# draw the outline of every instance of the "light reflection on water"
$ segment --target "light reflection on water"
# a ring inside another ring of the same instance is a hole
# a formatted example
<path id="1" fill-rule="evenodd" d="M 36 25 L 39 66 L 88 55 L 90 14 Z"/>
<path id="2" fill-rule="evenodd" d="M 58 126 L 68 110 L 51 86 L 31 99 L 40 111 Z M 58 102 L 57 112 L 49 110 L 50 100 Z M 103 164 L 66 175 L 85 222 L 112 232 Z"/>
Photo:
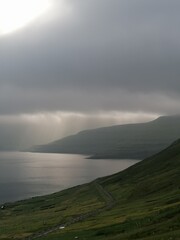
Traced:
<path id="1" fill-rule="evenodd" d="M 138 160 L 98 160 L 86 159 L 86 157 L 81 155 L 65 154 L 55 154 L 37 153 L 5 152 L 0 152 L 0 203 L 28 198 L 30 197 L 52 193 L 69 187 L 88 182 L 98 177 L 109 175 L 122 170 L 136 163 Z"/>

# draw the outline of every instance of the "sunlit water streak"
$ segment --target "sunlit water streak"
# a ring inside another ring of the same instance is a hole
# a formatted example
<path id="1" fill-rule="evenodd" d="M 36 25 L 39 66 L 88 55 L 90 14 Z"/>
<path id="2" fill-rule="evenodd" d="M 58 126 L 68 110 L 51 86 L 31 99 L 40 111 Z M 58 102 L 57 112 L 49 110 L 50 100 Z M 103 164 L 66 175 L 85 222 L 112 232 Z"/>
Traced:
<path id="1" fill-rule="evenodd" d="M 86 159 L 86 157 L 81 155 L 63 154 L 28 153 L 14 152 L 0 152 L 0 203 L 28 198 L 30 197 L 52 193 L 70 187 L 88 182 L 98 177 L 108 175 L 122 170 L 138 162 L 136 160 L 98 160 Z"/>

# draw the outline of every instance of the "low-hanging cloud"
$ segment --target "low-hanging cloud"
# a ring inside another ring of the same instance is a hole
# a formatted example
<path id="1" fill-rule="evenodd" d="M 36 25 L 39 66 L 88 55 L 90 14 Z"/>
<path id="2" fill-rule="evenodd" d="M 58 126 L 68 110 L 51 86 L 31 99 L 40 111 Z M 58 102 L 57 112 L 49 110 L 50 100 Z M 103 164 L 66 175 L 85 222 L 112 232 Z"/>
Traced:
<path id="1" fill-rule="evenodd" d="M 179 79 L 180 73 L 180 47 L 179 14 L 180 2 L 176 0 L 134 0 L 75 0 L 52 0 L 53 7 L 46 16 L 14 34 L 0 37 L 0 116 L 20 116 L 24 114 L 37 115 L 42 112 L 53 114 L 57 112 L 80 113 L 86 115 L 86 127 L 99 126 L 97 118 L 94 125 L 89 123 L 90 116 L 101 111 L 109 113 L 113 111 L 121 112 L 121 116 L 128 112 L 137 113 L 141 112 L 154 116 L 179 113 L 180 105 L 180 83 Z M 35 129 L 33 124 L 27 123 L 23 126 L 21 122 L 16 135 L 30 126 Z M 68 126 L 62 125 L 68 134 L 74 131 L 67 131 L 71 124 L 68 120 Z M 53 121 L 51 131 L 56 128 Z M 106 123 L 113 123 L 112 116 L 111 121 Z M 78 126 L 77 130 L 82 129 Z"/>
<path id="2" fill-rule="evenodd" d="M 51 141 L 64 137 L 68 135 L 75 134 L 80 131 L 84 130 L 88 128 L 89 129 L 111 125 L 123 124 L 129 122 L 129 123 L 149 121 L 157 117 L 157 115 L 148 113 L 149 114 L 140 112 L 136 113 L 120 112 L 113 111 L 111 112 L 102 112 L 87 114 L 68 112 L 43 112 L 36 114 L 31 114 L 15 115 L 7 116 L 5 115 L 0 117 L 0 149 L 5 150 L 22 150 L 30 148 L 32 145 L 45 144 Z"/>

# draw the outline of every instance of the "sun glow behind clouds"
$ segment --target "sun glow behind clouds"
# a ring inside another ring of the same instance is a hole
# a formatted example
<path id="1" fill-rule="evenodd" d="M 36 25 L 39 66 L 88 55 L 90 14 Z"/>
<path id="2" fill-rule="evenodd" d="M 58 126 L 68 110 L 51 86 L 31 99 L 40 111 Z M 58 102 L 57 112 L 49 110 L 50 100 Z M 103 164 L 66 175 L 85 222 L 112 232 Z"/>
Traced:
<path id="1" fill-rule="evenodd" d="M 19 29 L 24 27 L 38 17 L 47 11 L 51 7 L 52 3 L 52 1 L 48 0 L 0 0 L 0 34 L 3 35 L 11 33 Z"/>

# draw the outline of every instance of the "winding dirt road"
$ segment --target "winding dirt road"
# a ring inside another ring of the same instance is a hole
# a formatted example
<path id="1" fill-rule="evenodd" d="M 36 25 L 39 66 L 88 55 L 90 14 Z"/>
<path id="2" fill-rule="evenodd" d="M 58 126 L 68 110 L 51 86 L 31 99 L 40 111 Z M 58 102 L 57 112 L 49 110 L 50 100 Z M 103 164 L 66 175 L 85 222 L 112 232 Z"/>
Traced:
<path id="1" fill-rule="evenodd" d="M 106 203 L 104 207 L 82 214 L 77 217 L 75 217 L 72 219 L 64 223 L 65 224 L 60 224 L 51 228 L 38 233 L 36 233 L 24 239 L 27 240 L 31 240 L 43 237 L 48 235 L 49 234 L 69 226 L 75 223 L 83 221 L 90 217 L 99 215 L 101 213 L 112 208 L 116 203 L 116 201 L 112 195 L 100 184 L 96 181 L 94 181 L 94 185 L 97 190 L 102 198 L 104 199 L 105 203 Z"/>

